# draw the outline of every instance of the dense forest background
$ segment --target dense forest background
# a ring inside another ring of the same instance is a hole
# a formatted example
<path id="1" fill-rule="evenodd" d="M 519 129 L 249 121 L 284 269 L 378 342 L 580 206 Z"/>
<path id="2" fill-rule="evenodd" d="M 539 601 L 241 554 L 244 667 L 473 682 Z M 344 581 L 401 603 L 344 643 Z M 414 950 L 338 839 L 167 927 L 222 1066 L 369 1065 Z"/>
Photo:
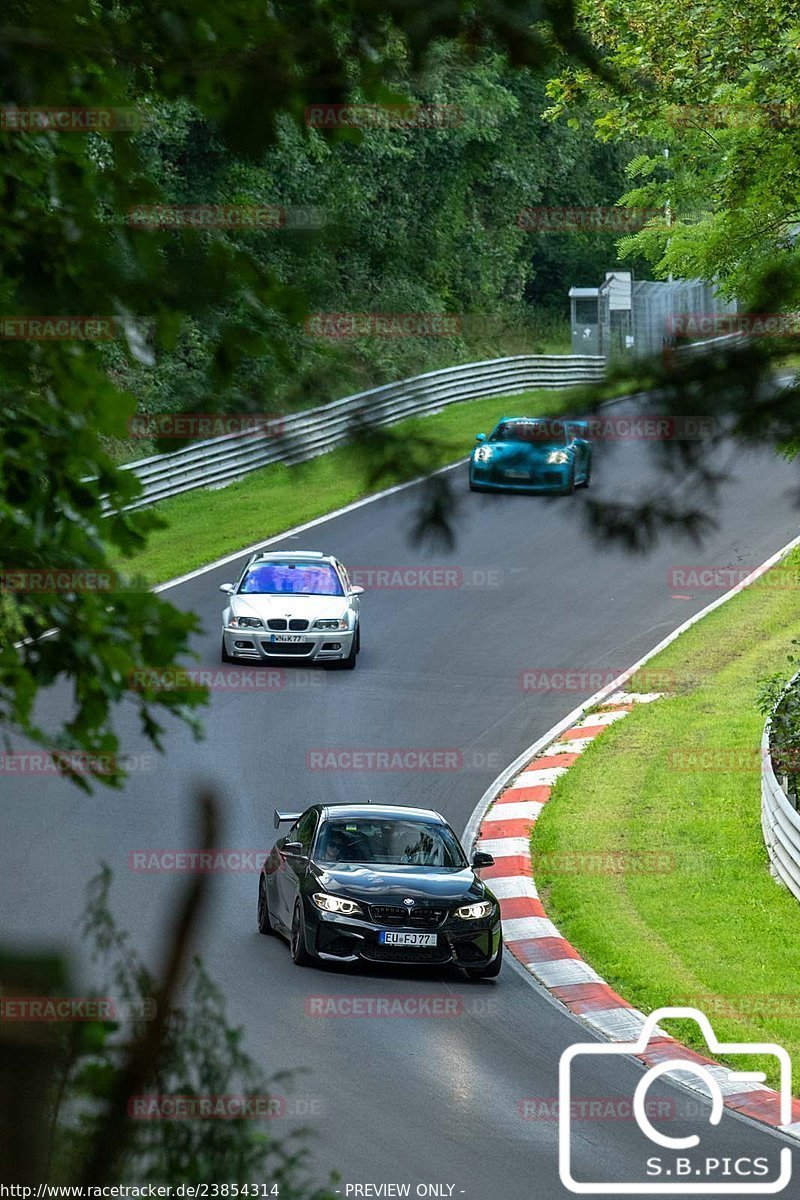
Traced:
<path id="1" fill-rule="evenodd" d="M 319 129 L 286 116 L 278 119 L 275 140 L 257 159 L 238 156 L 216 136 L 211 123 L 188 101 L 141 100 L 146 126 L 136 135 L 148 183 L 161 205 L 271 205 L 283 210 L 279 227 L 217 230 L 145 228 L 135 234 L 158 245 L 214 238 L 246 252 L 257 268 L 280 283 L 280 306 L 254 314 L 245 297 L 225 297 L 198 315 L 186 314 L 171 346 L 153 347 L 150 356 L 135 356 L 120 339 L 101 348 L 115 381 L 133 393 L 140 413 L 208 410 L 207 379 L 222 327 L 239 321 L 251 332 L 253 353 L 244 356 L 228 381 L 222 409 L 276 412 L 315 404 L 435 367 L 516 353 L 570 352 L 567 291 L 572 284 L 595 284 L 616 260 L 615 233 L 601 230 L 535 231 L 520 227 L 520 212 L 527 207 L 611 206 L 625 188 L 626 147 L 598 142 L 588 116 L 574 123 L 541 121 L 547 103 L 545 74 L 516 72 L 503 55 L 486 50 L 477 61 L 467 59 L 452 43 L 434 46 L 421 77 L 413 80 L 399 42 L 393 56 L 393 88 L 410 102 L 446 111 L 453 120 L 443 126 Z M 309 331 L 313 313 L 458 314 L 456 335 L 328 337 Z M 133 448 L 139 458 L 148 447 L 139 440 Z"/>

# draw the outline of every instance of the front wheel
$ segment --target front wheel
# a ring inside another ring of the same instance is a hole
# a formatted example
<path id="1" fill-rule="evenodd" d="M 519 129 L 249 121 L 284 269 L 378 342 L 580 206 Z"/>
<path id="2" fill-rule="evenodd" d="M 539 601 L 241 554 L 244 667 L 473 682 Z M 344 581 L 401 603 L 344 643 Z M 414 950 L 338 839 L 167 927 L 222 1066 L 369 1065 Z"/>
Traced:
<path id="1" fill-rule="evenodd" d="M 295 905 L 292 921 L 290 940 L 290 952 L 293 963 L 298 966 L 303 967 L 311 965 L 313 960 L 306 947 L 304 921 L 301 902 L 299 898 Z"/>
<path id="2" fill-rule="evenodd" d="M 503 955 L 503 943 L 501 938 L 500 946 L 496 957 L 488 966 L 480 968 L 469 968 L 466 972 L 470 979 L 481 979 L 496 978 L 500 973 L 502 967 Z"/>
<path id="3" fill-rule="evenodd" d="M 573 465 L 567 484 L 564 489 L 564 495 L 573 495 L 576 489 L 575 474 L 575 470 Z"/>
<path id="4" fill-rule="evenodd" d="M 590 484 L 591 476 L 591 465 L 587 465 L 585 477 L 579 486 L 582 488 L 588 488 Z"/>
<path id="5" fill-rule="evenodd" d="M 357 640 L 358 634 L 353 639 L 350 651 L 347 657 L 341 660 L 335 661 L 328 664 L 333 668 L 341 670 L 351 670 L 355 669 L 356 663 L 356 657 L 359 647 Z"/>

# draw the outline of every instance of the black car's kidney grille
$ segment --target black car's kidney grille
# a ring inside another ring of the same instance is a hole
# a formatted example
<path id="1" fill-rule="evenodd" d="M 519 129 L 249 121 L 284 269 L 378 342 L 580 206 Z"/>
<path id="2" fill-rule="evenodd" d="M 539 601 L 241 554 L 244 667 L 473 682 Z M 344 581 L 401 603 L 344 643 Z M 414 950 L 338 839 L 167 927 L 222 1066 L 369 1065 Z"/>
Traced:
<path id="1" fill-rule="evenodd" d="M 371 920 L 376 924 L 399 925 L 428 928 L 434 928 L 441 925 L 446 915 L 446 909 L 429 907 L 417 907 L 410 909 L 403 906 L 381 905 L 370 905 Z"/>
<path id="2" fill-rule="evenodd" d="M 285 631 L 287 628 L 287 621 L 284 619 L 269 619 L 267 622 L 267 627 L 273 631 Z"/>
<path id="3" fill-rule="evenodd" d="M 300 619 L 290 619 L 288 624 L 289 630 L 298 632 L 307 630 L 309 625 L 308 620 Z"/>

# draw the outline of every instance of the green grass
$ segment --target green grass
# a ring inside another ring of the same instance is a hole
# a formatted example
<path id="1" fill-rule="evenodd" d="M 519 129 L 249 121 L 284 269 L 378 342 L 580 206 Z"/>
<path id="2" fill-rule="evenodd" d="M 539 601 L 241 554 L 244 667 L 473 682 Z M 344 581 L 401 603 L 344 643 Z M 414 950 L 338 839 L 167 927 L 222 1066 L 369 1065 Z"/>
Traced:
<path id="1" fill-rule="evenodd" d="M 675 686 L 671 696 L 640 707 L 593 743 L 557 785 L 533 833 L 534 871 L 548 914 L 612 987 L 645 1013 L 664 1005 L 689 1004 L 706 1012 L 722 1041 L 777 1041 L 800 1064 L 800 904 L 771 877 L 760 824 L 759 744 L 764 720 L 755 705 L 758 680 L 785 667 L 788 644 L 799 628 L 796 589 L 770 587 L 767 576 L 692 627 L 647 665 L 647 669 L 674 672 Z M 659 874 L 565 874 L 545 855 L 569 851 L 655 853 L 667 855 L 668 869 Z M 753 763 L 746 769 L 679 770 L 675 755 L 700 749 L 713 752 L 738 750 Z M 676 1021 L 669 1029 L 699 1050 L 705 1049 L 693 1023 Z M 763 1063 L 773 1085 L 778 1082 L 770 1061 Z M 800 561 L 796 551 L 787 561 L 796 568 Z"/>
<path id="2" fill-rule="evenodd" d="M 113 559 L 113 566 L 130 576 L 136 574 L 152 585 L 178 576 L 208 562 L 276 534 L 420 473 L 420 466 L 400 455 L 379 471 L 367 455 L 347 445 L 306 463 L 288 467 L 282 464 L 271 465 L 219 490 L 200 489 L 159 503 L 153 508 L 168 522 L 165 528 L 152 532 L 145 550 L 129 560 Z M 475 433 L 489 430 L 503 414 L 516 413 L 535 415 L 581 411 L 587 402 L 587 388 L 568 389 L 539 389 L 519 396 L 481 399 L 452 405 L 437 414 L 407 420 L 391 427 L 395 439 L 407 432 L 417 432 L 429 442 L 424 467 L 428 471 L 466 457 L 474 445 Z M 620 382 L 601 390 L 601 394 L 624 394 L 625 384 Z"/>

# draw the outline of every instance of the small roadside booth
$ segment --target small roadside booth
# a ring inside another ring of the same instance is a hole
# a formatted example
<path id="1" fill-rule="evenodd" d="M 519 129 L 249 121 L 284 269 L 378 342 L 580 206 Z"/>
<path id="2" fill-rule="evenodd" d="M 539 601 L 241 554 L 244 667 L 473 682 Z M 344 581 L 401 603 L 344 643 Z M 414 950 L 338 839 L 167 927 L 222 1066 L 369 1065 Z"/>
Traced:
<path id="1" fill-rule="evenodd" d="M 600 288 L 596 287 L 572 287 L 569 290 L 571 313 L 572 354 L 602 355 L 599 303 Z"/>

